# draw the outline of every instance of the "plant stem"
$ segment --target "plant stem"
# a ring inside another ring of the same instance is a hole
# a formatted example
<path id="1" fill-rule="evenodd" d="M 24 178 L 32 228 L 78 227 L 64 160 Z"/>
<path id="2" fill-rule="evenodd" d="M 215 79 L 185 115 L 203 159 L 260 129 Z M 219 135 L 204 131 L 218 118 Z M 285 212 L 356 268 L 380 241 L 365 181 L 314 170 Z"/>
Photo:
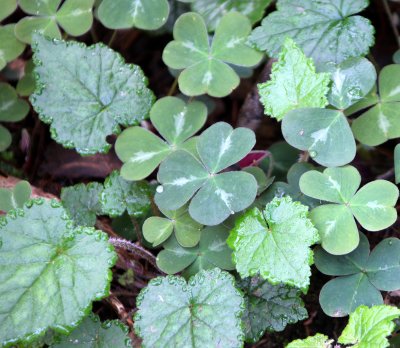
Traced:
<path id="1" fill-rule="evenodd" d="M 97 43 L 99 40 L 94 28 L 93 24 L 90 30 L 90 32 L 93 42 L 93 43 Z"/>
<path id="2" fill-rule="evenodd" d="M 117 35 L 117 30 L 114 30 L 109 41 L 108 42 L 107 46 L 111 48 L 113 43 L 114 42 Z"/>
<path id="3" fill-rule="evenodd" d="M 389 4 L 388 4 L 387 0 L 383 0 L 383 5 L 386 12 L 389 18 L 390 23 L 398 45 L 400 48 L 400 37 L 399 32 L 397 28 L 395 23 L 394 23 L 392 14 L 390 8 Z"/>
<path id="4" fill-rule="evenodd" d="M 167 96 L 171 96 L 175 93 L 178 82 L 178 77 L 176 77 L 173 83 L 168 92 Z"/>

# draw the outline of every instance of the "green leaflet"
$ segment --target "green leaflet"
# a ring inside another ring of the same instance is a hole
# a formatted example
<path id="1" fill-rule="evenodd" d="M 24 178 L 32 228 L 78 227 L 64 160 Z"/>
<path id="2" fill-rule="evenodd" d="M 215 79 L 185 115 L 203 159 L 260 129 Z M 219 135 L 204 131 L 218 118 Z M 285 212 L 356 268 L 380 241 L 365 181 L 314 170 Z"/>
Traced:
<path id="1" fill-rule="evenodd" d="M 250 20 L 243 15 L 236 12 L 227 13 L 221 20 L 210 45 L 206 25 L 202 17 L 198 14 L 190 12 L 179 17 L 174 26 L 174 40 L 165 47 L 163 54 L 163 60 L 168 67 L 175 69 L 183 69 L 179 76 L 179 87 L 182 93 L 191 96 L 206 94 L 216 97 L 223 97 L 229 95 L 239 84 L 240 80 L 238 75 L 228 64 L 249 67 L 256 65 L 262 59 L 262 54 L 246 45 L 246 40 L 251 30 Z"/>
<path id="2" fill-rule="evenodd" d="M 0 21 L 1 21 L 10 15 L 16 10 L 17 6 L 17 0 L 2 0 L 2 3 L 0 9 Z"/>
<path id="3" fill-rule="evenodd" d="M 146 129 L 139 127 L 132 127 L 124 130 L 118 138 L 115 146 L 117 155 L 124 163 L 121 169 L 121 175 L 128 180 L 139 180 L 144 178 L 151 174 L 154 170 L 168 155 L 176 150 L 180 149 L 191 152 L 190 149 L 195 140 L 190 138 L 201 129 L 206 121 L 207 115 L 207 108 L 202 102 L 194 101 L 187 104 L 177 97 L 165 97 L 158 100 L 153 106 L 150 112 L 150 119 L 155 127 L 162 137 L 166 139 L 166 142 Z"/>
<path id="4" fill-rule="evenodd" d="M 278 62 L 274 63 L 272 67 L 272 71 L 270 79 L 266 82 L 258 85 L 260 100 L 265 108 L 265 113 L 275 118 L 279 121 L 291 110 L 308 107 L 325 107 L 328 103 L 326 96 L 328 92 L 329 76 L 327 73 L 316 73 L 312 59 L 305 56 L 301 49 L 298 48 L 292 39 L 287 38 L 284 43 L 280 52 Z"/>
<path id="5" fill-rule="evenodd" d="M 323 310 L 327 315 L 335 317 L 341 317 L 353 312 L 358 306 L 363 305 L 369 306 L 383 304 L 383 299 L 379 290 L 386 291 L 392 291 L 400 289 L 400 240 L 396 238 L 386 238 L 377 245 L 371 253 L 368 240 L 365 235 L 360 234 L 360 242 L 357 248 L 348 255 L 336 256 L 329 254 L 318 246 L 315 251 L 315 263 L 318 270 L 325 274 L 338 277 L 331 280 L 324 285 L 320 293 L 320 303 Z"/>
<path id="6" fill-rule="evenodd" d="M 7 24 L 9 25 L 0 26 L 0 71 L 4 68 L 8 62 L 10 62 L 19 56 L 23 52 L 25 48 L 25 44 L 21 43 L 15 36 L 14 32 L 15 24 Z M 3 1 L 0 10 L 0 12 L 3 8 Z"/>
<path id="7" fill-rule="evenodd" d="M 174 276 L 160 277 L 151 280 L 147 288 L 143 289 L 137 299 L 138 312 L 135 316 L 135 331 L 143 340 L 143 348 L 152 347 L 156 348 L 170 346 L 178 348 L 187 347 L 189 341 L 192 348 L 196 348 L 221 346 L 228 348 L 238 348 L 243 346 L 243 336 L 240 317 L 243 310 L 243 297 L 234 285 L 234 279 L 229 273 L 216 269 L 199 272 L 187 282 L 182 278 Z"/>
<path id="8" fill-rule="evenodd" d="M 318 333 L 314 336 L 307 337 L 306 339 L 301 339 L 295 340 L 290 343 L 285 347 L 287 348 L 332 348 L 332 344 L 331 346 L 332 341 L 326 336 Z"/>
<path id="9" fill-rule="evenodd" d="M 76 225 L 82 226 L 93 227 L 96 222 L 96 215 L 101 215 L 101 206 L 99 200 L 103 187 L 101 184 L 93 182 L 87 185 L 83 184 L 79 184 L 69 187 L 63 188 L 61 192 L 61 200 L 64 207 Z"/>
<path id="10" fill-rule="evenodd" d="M 355 15 L 369 5 L 367 0 L 355 0 L 350 3 L 337 0 L 318 1 L 310 0 L 303 0 L 299 3 L 295 0 L 278 0 L 277 5 L 277 11 L 270 14 L 262 21 L 261 26 L 254 29 L 250 37 L 250 42 L 261 51 L 266 51 L 271 57 L 277 57 L 285 38 L 290 36 L 301 47 L 306 55 L 313 58 L 317 68 L 333 60 L 336 65 L 351 57 L 359 57 L 367 54 L 374 41 L 374 28 L 366 18 Z"/>
<path id="11" fill-rule="evenodd" d="M 74 148 L 81 154 L 106 153 L 111 146 L 106 140 L 106 136 L 120 132 L 119 124 L 126 126 L 133 125 L 147 117 L 154 97 L 151 91 L 146 87 L 147 80 L 138 66 L 125 64 L 120 55 L 101 44 L 86 47 L 84 44 L 75 42 L 53 41 L 35 33 L 33 46 L 34 54 L 35 72 L 37 76 L 37 87 L 35 93 L 31 95 L 30 99 L 41 120 L 51 125 L 51 134 L 56 141 L 69 148 Z"/>
<path id="12" fill-rule="evenodd" d="M 25 65 L 24 70 L 24 74 L 18 82 L 16 88 L 17 93 L 21 96 L 29 96 L 35 91 L 36 85 L 35 77 L 33 72 L 34 68 L 34 64 L 32 59 L 30 59 Z"/>
<path id="13" fill-rule="evenodd" d="M 382 305 L 369 308 L 361 305 L 350 317 L 348 325 L 345 328 L 339 338 L 338 342 L 342 344 L 352 344 L 351 347 L 356 348 L 383 347 L 381 348 L 389 347 L 389 341 L 385 338 L 391 334 L 395 327 L 393 320 L 400 318 L 400 309 L 392 306 Z"/>
<path id="14" fill-rule="evenodd" d="M 61 34 L 59 26 L 71 36 L 79 36 L 85 33 L 91 28 L 93 21 L 92 8 L 95 0 L 67 0 L 60 6 L 62 0 L 19 0 L 19 6 L 25 12 L 33 16 L 24 17 L 16 24 L 15 33 L 18 39 L 23 42 L 31 44 L 32 40 L 32 34 L 36 32 L 52 38 L 61 39 Z"/>
<path id="15" fill-rule="evenodd" d="M 151 197 L 152 191 L 147 181 L 131 182 L 127 181 L 120 176 L 118 171 L 114 171 L 105 179 L 104 188 L 100 195 L 100 199 L 101 209 L 103 213 L 112 217 L 121 216 L 125 211 L 132 217 L 136 218 L 145 216 L 149 211 L 151 207 Z"/>
<path id="16" fill-rule="evenodd" d="M 313 198 L 333 203 L 319 206 L 312 210 L 310 216 L 320 235 L 323 248 L 330 253 L 336 255 L 347 254 L 356 248 L 359 242 L 358 230 L 354 218 L 368 231 L 379 231 L 392 225 L 397 220 L 397 213 L 394 207 L 399 195 L 399 191 L 395 185 L 385 180 L 376 180 L 367 184 L 356 193 L 361 181 L 361 177 L 356 168 L 349 166 L 338 168 L 326 168 L 323 173 L 315 171 L 310 171 L 302 175 L 300 182 L 300 188 L 303 193 Z"/>
<path id="17" fill-rule="evenodd" d="M 111 268 L 116 260 L 116 255 L 112 246 L 108 243 L 106 234 L 91 228 L 75 227 L 59 202 L 40 200 L 29 201 L 23 208 L 11 211 L 0 221 L 0 236 L 2 243 L 0 250 L 0 343 L 6 346 L 11 346 L 20 341 L 30 342 L 35 338 L 42 335 L 49 328 L 65 334 L 70 332 L 90 309 L 92 302 L 108 295 L 111 278 Z"/>
<path id="18" fill-rule="evenodd" d="M 263 278 L 274 284 L 282 283 L 297 287 L 306 292 L 309 284 L 311 273 L 310 266 L 313 262 L 313 254 L 309 247 L 319 241 L 318 233 L 308 218 L 308 208 L 298 202 L 293 202 L 291 198 L 287 196 L 282 198 L 275 198 L 267 204 L 263 212 L 255 208 L 245 214 L 238 220 L 227 241 L 228 245 L 234 250 L 233 259 L 236 264 L 236 268 L 242 278 L 259 274 Z"/>
<path id="19" fill-rule="evenodd" d="M 32 192 L 29 182 L 25 181 L 19 181 L 12 189 L 0 188 L 0 211 L 8 212 L 8 211 L 19 208 L 22 208 L 25 202 L 29 200 Z"/>
<path id="20" fill-rule="evenodd" d="M 167 20 L 169 12 L 169 5 L 167 0 L 120 0 L 116 2 L 115 0 L 103 0 L 98 9 L 98 17 L 104 26 L 111 29 L 126 29 L 134 27 L 146 30 L 154 30 L 160 28 Z"/>
<path id="21" fill-rule="evenodd" d="M 244 291 L 245 295 L 246 309 L 243 315 L 244 328 L 245 328 L 246 341 L 251 342 L 257 342 L 262 337 L 266 330 L 278 332 L 284 330 L 287 324 L 293 324 L 308 317 L 308 314 L 300 297 L 300 291 L 282 284 L 272 285 L 269 282 L 258 277 L 247 278 L 238 282 L 238 286 Z"/>
<path id="22" fill-rule="evenodd" d="M 364 144 L 371 146 L 379 145 L 391 139 L 400 137 L 400 115 L 399 111 L 400 101 L 399 83 L 400 75 L 400 65 L 393 64 L 384 67 L 381 71 L 379 77 L 379 98 L 371 98 L 371 102 L 367 103 L 365 107 L 373 106 L 365 112 L 353 122 L 352 127 L 353 133 L 357 140 Z"/>
<path id="23" fill-rule="evenodd" d="M 68 348 L 75 347 L 88 348 L 117 347 L 115 348 L 132 347 L 128 335 L 128 328 L 118 320 L 106 321 L 102 323 L 97 315 L 91 314 L 85 318 L 73 332 L 67 336 L 60 336 L 56 338 L 56 343 L 52 344 L 50 348 Z"/>
<path id="24" fill-rule="evenodd" d="M 201 270 L 211 269 L 217 267 L 226 270 L 234 270 L 235 266 L 232 262 L 232 252 L 229 248 L 226 243 L 229 233 L 229 229 L 222 225 L 206 227 L 201 230 L 200 240 L 197 246 L 189 248 L 182 247 L 174 236 L 169 239 L 163 245 L 163 250 L 158 253 L 157 260 L 157 266 L 167 274 L 174 274 L 183 271 L 183 275 L 187 278 L 194 275 Z"/>
<path id="25" fill-rule="evenodd" d="M 197 142 L 197 151 L 200 159 L 196 158 L 188 152 L 180 151 L 173 152 L 161 165 L 158 174 L 158 179 L 160 183 L 155 196 L 155 201 L 161 210 L 177 209 L 184 205 L 192 198 L 189 207 L 190 216 L 195 220 L 204 225 L 216 225 L 224 221 L 229 215 L 247 208 L 255 199 L 257 192 L 257 182 L 250 173 L 233 171 L 220 173 L 219 172 L 241 160 L 251 149 L 255 143 L 255 136 L 251 130 L 244 128 L 233 129 L 228 123 L 218 122 L 203 132 Z"/>

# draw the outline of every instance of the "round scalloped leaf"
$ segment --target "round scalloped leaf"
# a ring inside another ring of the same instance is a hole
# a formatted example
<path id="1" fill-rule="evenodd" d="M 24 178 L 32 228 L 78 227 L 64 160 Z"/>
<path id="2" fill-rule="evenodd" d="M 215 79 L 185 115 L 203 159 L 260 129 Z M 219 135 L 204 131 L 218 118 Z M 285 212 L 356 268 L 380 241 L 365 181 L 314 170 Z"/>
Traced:
<path id="1" fill-rule="evenodd" d="M 2 0 L 1 6 L 0 9 L 0 21 L 1 21 L 10 15 L 16 10 L 17 6 L 17 0 Z"/>
<path id="2" fill-rule="evenodd" d="M 30 341 L 50 328 L 63 333 L 69 333 L 90 309 L 93 301 L 102 299 L 109 294 L 109 286 L 112 276 L 110 269 L 116 261 L 116 255 L 113 248 L 107 241 L 107 235 L 100 231 L 82 227 L 74 228 L 65 211 L 58 202 L 42 200 L 28 201 L 23 209 L 12 211 L 1 221 L 0 236 L 2 243 L 0 250 L 0 342 L 7 346 L 20 341 Z"/>
<path id="3" fill-rule="evenodd" d="M 102 212 L 99 200 L 103 187 L 101 184 L 93 182 L 86 185 L 81 183 L 70 187 L 64 187 L 61 192 L 61 199 L 64 207 L 76 225 L 82 226 L 93 227 L 96 222 L 96 215 L 101 215 Z"/>
<path id="4" fill-rule="evenodd" d="M 328 97 L 329 103 L 335 107 L 342 110 L 346 109 L 360 100 L 370 92 L 374 86 L 377 78 L 375 67 L 371 62 L 364 58 L 351 58 L 338 65 L 328 65 L 326 70 L 330 72 L 331 74 L 332 85 Z"/>
<path id="5" fill-rule="evenodd" d="M 16 25 L 15 30 L 15 34 L 20 41 L 31 44 L 33 32 L 37 32 L 52 38 L 61 39 L 61 33 L 59 27 L 60 25 L 70 36 L 79 36 L 84 34 L 91 28 L 93 21 L 92 11 L 94 0 L 66 0 L 59 9 L 62 0 L 38 0 L 34 1 L 28 0 L 22 0 L 19 4 L 23 11 L 34 16 L 23 17 Z"/>
<path id="6" fill-rule="evenodd" d="M 70 335 L 61 337 L 61 336 L 56 339 L 56 343 L 52 344 L 50 348 L 69 348 L 73 347 L 88 348 L 97 348 L 116 347 L 120 348 L 127 347 L 132 347 L 128 335 L 129 329 L 118 320 L 106 321 L 102 323 L 97 315 L 91 314 L 83 320 L 79 325 Z"/>
<path id="7" fill-rule="evenodd" d="M 143 340 L 143 348 L 152 347 L 156 348 L 170 346 L 181 348 L 187 347 L 188 343 L 194 348 L 221 346 L 228 348 L 238 348 L 243 346 L 243 334 L 241 326 L 241 317 L 243 309 L 243 297 L 234 285 L 234 278 L 228 273 L 217 269 L 201 271 L 187 282 L 183 278 L 174 276 L 160 277 L 151 280 L 147 288 L 143 289 L 137 299 L 138 312 L 135 317 L 135 331 Z"/>
<path id="8" fill-rule="evenodd" d="M 12 189 L 0 188 L 0 210 L 7 212 L 13 209 L 22 208 L 25 202 L 28 201 L 31 195 L 32 191 L 30 184 L 26 181 L 19 181 Z"/>
<path id="9" fill-rule="evenodd" d="M 7 24 L 9 25 L 0 26 L 0 70 L 4 68 L 7 63 L 13 60 L 19 56 L 23 52 L 25 48 L 25 44 L 18 41 L 14 34 L 15 24 Z M 4 5 L 2 4 L 0 8 Z"/>
<path id="10" fill-rule="evenodd" d="M 234 250 L 233 259 L 236 264 L 236 268 L 242 278 L 259 274 L 263 278 L 274 284 L 282 283 L 298 287 L 304 291 L 308 289 L 311 273 L 310 266 L 313 262 L 313 255 L 310 246 L 319 241 L 318 233 L 308 218 L 308 208 L 298 202 L 293 202 L 290 196 L 275 198 L 267 204 L 263 213 L 256 208 L 246 213 L 238 220 L 227 241 L 228 245 Z"/>
<path id="11" fill-rule="evenodd" d="M 307 318 L 308 314 L 301 299 L 299 290 L 281 284 L 275 285 L 271 285 L 268 281 L 260 279 L 258 276 L 253 278 L 247 278 L 239 282 L 238 285 L 245 293 L 246 309 L 243 315 L 243 319 L 246 338 L 248 342 L 258 342 L 266 330 L 277 332 L 283 331 L 288 324 L 292 324 Z"/>
<path id="12" fill-rule="evenodd" d="M 316 335 L 307 337 L 308 338 L 302 339 L 298 339 L 291 342 L 285 347 L 287 348 L 332 348 L 331 344 L 332 340 L 329 340 L 328 336 L 321 334 L 317 333 Z"/>
<path id="13" fill-rule="evenodd" d="M 282 132 L 285 139 L 290 145 L 301 150 L 307 150 L 314 161 L 324 166 L 329 167 L 341 166 L 350 162 L 354 159 L 356 152 L 356 147 L 355 140 L 347 120 L 343 113 L 339 111 L 327 109 L 309 108 L 302 108 L 304 109 L 293 110 L 286 114 L 282 121 Z"/>
<path id="14" fill-rule="evenodd" d="M 381 305 L 370 308 L 365 306 L 361 306 L 355 310 L 355 312 L 351 314 L 348 325 L 346 326 L 338 340 L 339 343 L 348 345 L 351 344 L 353 348 L 373 347 L 380 347 L 384 348 L 389 346 L 389 343 L 386 337 L 390 335 L 397 325 L 392 321 L 400 317 L 400 309 L 393 306 Z"/>
<path id="15" fill-rule="evenodd" d="M 31 102 L 43 122 L 50 123 L 52 136 L 56 141 L 69 148 L 74 148 L 81 154 L 105 153 L 112 146 L 106 142 L 106 136 L 120 132 L 119 124 L 126 126 L 133 125 L 147 117 L 154 98 L 152 92 L 146 87 L 147 80 L 138 66 L 125 64 L 121 56 L 102 44 L 98 44 L 88 47 L 81 43 L 49 40 L 35 33 L 33 48 L 34 52 L 35 72 L 38 78 L 38 85 L 36 91 L 30 98 Z"/>
<path id="16" fill-rule="evenodd" d="M 5 150 L 11 145 L 12 141 L 12 137 L 10 133 L 7 128 L 3 127 L 0 123 L 0 152 Z"/>
<path id="17" fill-rule="evenodd" d="M 140 217 L 146 215 L 151 207 L 151 190 L 149 185 L 146 181 L 128 182 L 120 176 L 118 171 L 114 171 L 105 179 L 104 188 L 100 195 L 100 199 L 101 209 L 103 213 L 112 217 L 120 216 L 126 211 L 131 217 Z"/>
<path id="18" fill-rule="evenodd" d="M 103 0 L 98 9 L 98 18 L 105 27 L 112 29 L 126 29 L 134 27 L 146 30 L 154 30 L 160 28 L 167 20 L 169 12 L 169 5 L 167 0 L 120 0 L 116 2 L 115 0 Z"/>
<path id="19" fill-rule="evenodd" d="M 231 93 L 239 84 L 240 80 L 238 74 L 227 64 L 233 64 L 246 67 L 255 66 L 261 59 L 263 55 L 245 44 L 251 29 L 250 20 L 240 13 L 234 12 L 227 13 L 221 20 L 217 28 L 210 47 L 206 25 L 203 18 L 199 14 L 190 12 L 184 14 L 177 19 L 174 26 L 174 40 L 165 47 L 163 54 L 163 60 L 168 67 L 175 69 L 184 69 L 178 79 L 180 89 L 184 94 L 192 96 L 207 94 L 216 97 L 223 97 Z"/>
<path id="20" fill-rule="evenodd" d="M 10 84 L 0 82 L 0 122 L 17 122 L 25 118 L 29 111 L 30 110 L 29 105 L 25 100 L 19 98 L 14 88 Z"/>
<path id="21" fill-rule="evenodd" d="M 366 18 L 359 16 L 352 16 L 368 6 L 368 0 L 353 0 L 350 5 L 346 2 L 335 0 L 317 1 L 305 0 L 300 3 L 296 0 L 278 0 L 277 5 L 277 11 L 270 14 L 262 21 L 261 26 L 254 29 L 250 37 L 250 42 L 262 51 L 267 51 L 269 56 L 276 57 L 286 37 L 291 37 L 301 46 L 307 56 L 312 57 L 318 67 L 333 60 L 337 65 L 350 57 L 359 57 L 367 54 L 374 41 L 374 28 Z"/>

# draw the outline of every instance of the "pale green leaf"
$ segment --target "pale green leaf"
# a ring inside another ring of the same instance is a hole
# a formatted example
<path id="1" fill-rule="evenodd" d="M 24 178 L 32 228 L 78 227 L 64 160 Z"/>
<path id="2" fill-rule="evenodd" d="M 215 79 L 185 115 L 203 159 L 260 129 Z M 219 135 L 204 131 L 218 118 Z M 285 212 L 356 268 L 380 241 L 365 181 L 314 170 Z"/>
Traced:
<path id="1" fill-rule="evenodd" d="M 16 88 L 17 93 L 21 96 L 26 97 L 31 95 L 35 90 L 36 86 L 36 82 L 34 74 L 33 75 L 34 65 L 32 59 L 25 64 L 24 69 L 24 74 L 18 82 Z"/>
<path id="2" fill-rule="evenodd" d="M 331 348 L 332 346 L 331 344 L 332 340 L 329 340 L 328 336 L 321 334 L 317 333 L 315 336 L 311 336 L 306 338 L 307 339 L 298 339 L 293 341 L 286 346 L 286 348 Z"/>
<path id="3" fill-rule="evenodd" d="M 284 43 L 277 62 L 273 64 L 271 76 L 267 82 L 258 85 L 260 99 L 265 109 L 265 113 L 280 120 L 290 111 L 295 109 L 309 107 L 325 107 L 328 103 L 326 96 L 328 92 L 329 74 L 325 73 L 316 73 L 312 59 L 305 56 L 301 49 L 296 46 L 295 42 L 291 39 L 287 38 Z"/>
<path id="4" fill-rule="evenodd" d="M 12 137 L 10 133 L 7 128 L 3 127 L 0 123 L 0 152 L 5 150 L 11 145 L 12 141 Z"/>
<path id="5" fill-rule="evenodd" d="M 19 98 L 14 88 L 10 85 L 6 83 L 0 82 L 0 122 L 17 122 L 25 118 L 29 111 L 29 104 L 23 99 Z"/>
<path id="6" fill-rule="evenodd" d="M 23 52 L 25 48 L 25 44 L 18 41 L 14 34 L 15 24 L 7 24 L 9 25 L 0 26 L 0 70 L 5 67 L 6 63 L 10 62 L 19 56 Z"/>
<path id="7" fill-rule="evenodd" d="M 17 0 L 2 0 L 1 6 L 0 9 L 0 21 L 1 21 L 10 15 L 16 10 L 17 6 Z"/>
<path id="8" fill-rule="evenodd" d="M 107 152 L 111 146 L 106 141 L 106 136 L 120 132 L 119 124 L 126 126 L 133 125 L 147 117 L 154 98 L 152 92 L 146 88 L 147 80 L 138 66 L 125 64 L 121 56 L 100 43 L 87 48 L 83 43 L 72 42 L 53 41 L 36 34 L 33 47 L 34 52 L 35 72 L 38 77 L 38 85 L 35 93 L 31 95 L 30 99 L 41 120 L 51 124 L 51 132 L 54 139 L 68 148 L 74 147 L 81 154 L 93 154 L 99 152 Z"/>

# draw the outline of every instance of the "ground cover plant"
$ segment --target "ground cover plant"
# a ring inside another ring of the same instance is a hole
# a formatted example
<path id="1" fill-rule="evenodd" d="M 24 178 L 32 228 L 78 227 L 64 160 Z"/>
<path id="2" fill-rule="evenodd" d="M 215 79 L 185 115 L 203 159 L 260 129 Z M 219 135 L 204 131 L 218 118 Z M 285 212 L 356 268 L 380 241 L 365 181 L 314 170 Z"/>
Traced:
<path id="1" fill-rule="evenodd" d="M 65 347 L 258 347 L 361 348 L 400 347 L 400 249 L 398 213 L 400 170 L 400 41 L 397 1 L 281 0 L 119 0 L 1 0 L 0 11 L 0 347 Z"/>

